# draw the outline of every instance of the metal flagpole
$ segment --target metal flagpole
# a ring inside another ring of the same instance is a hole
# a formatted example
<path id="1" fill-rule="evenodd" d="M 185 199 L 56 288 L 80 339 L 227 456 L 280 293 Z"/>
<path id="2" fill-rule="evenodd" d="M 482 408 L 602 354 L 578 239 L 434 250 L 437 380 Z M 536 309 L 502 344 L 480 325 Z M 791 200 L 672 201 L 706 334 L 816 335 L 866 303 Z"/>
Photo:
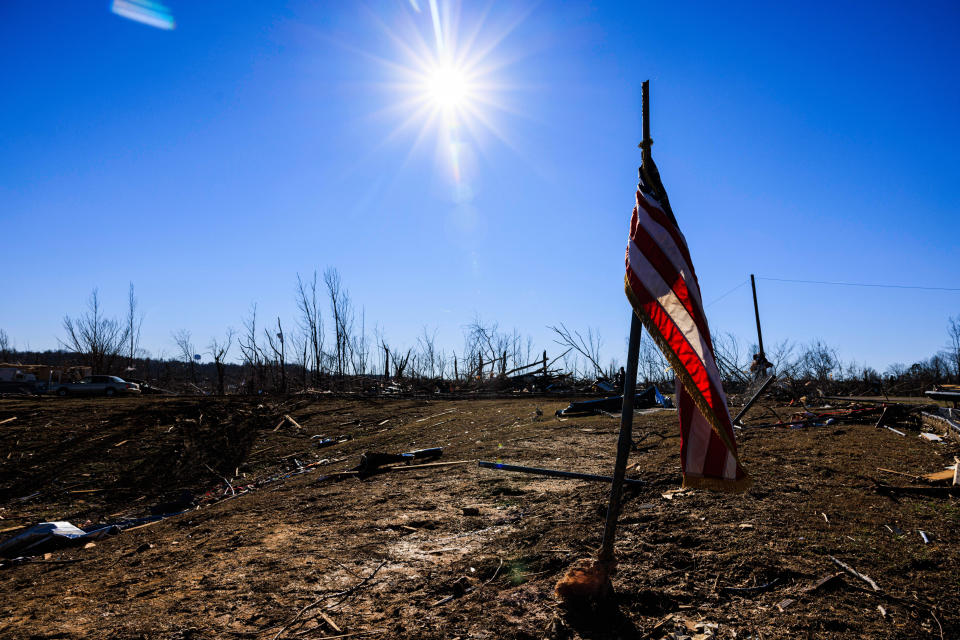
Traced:
<path id="1" fill-rule="evenodd" d="M 632 442 L 632 426 L 638 364 L 638 355 L 642 330 L 642 324 L 636 314 L 632 313 L 627 359 L 626 376 L 616 460 L 599 560 L 605 562 L 613 560 L 613 548 L 618 518 L 620 513 L 622 493 L 627 462 Z"/>
<path id="2" fill-rule="evenodd" d="M 623 487 L 626 468 L 632 442 L 632 428 L 639 352 L 642 330 L 642 324 L 636 313 L 631 309 L 631 319 L 624 387 L 624 392 L 616 460 L 602 543 L 598 559 L 602 562 L 609 562 L 613 560 L 613 549 L 617 524 L 621 508 Z M 642 86 L 642 122 L 643 140 L 640 144 L 643 164 L 649 167 L 651 160 L 651 145 L 649 117 L 649 81 L 643 81 Z"/>

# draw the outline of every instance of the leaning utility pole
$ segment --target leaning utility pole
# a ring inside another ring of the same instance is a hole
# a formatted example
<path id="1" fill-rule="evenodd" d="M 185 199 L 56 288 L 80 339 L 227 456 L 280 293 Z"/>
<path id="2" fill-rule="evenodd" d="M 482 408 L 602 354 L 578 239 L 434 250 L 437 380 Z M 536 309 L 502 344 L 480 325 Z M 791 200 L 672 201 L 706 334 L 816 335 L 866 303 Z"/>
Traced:
<path id="1" fill-rule="evenodd" d="M 765 362 L 765 353 L 763 345 L 760 319 L 759 315 L 757 295 L 754 274 L 750 274 L 750 278 L 753 297 L 753 301 L 758 339 L 759 355 L 760 357 L 759 362 Z"/>

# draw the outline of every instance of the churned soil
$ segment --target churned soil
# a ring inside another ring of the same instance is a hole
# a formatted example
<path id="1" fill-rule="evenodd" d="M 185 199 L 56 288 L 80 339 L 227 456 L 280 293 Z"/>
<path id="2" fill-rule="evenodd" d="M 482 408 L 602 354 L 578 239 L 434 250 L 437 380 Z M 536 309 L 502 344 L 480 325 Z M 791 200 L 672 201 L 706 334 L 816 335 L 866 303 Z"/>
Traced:
<path id="1" fill-rule="evenodd" d="M 554 599 L 554 584 L 575 561 L 592 556 L 599 546 L 610 485 L 477 468 L 476 459 L 608 475 L 612 472 L 619 421 L 608 415 L 556 418 L 568 399 L 520 396 L 497 399 L 353 398 L 320 395 L 286 398 L 0 399 L 0 436 L 0 540 L 38 522 L 64 520 L 86 528 L 182 509 L 186 512 L 94 542 L 10 563 L 0 568 L 0 638 L 681 638 L 947 638 L 960 636 L 960 505 L 947 487 L 913 493 L 880 487 L 921 486 L 914 479 L 878 471 L 879 467 L 916 475 L 944 469 L 960 451 L 956 442 L 929 442 L 911 425 L 893 425 L 907 435 L 873 427 L 874 415 L 859 423 L 801 428 L 746 429 L 738 434 L 741 458 L 756 484 L 742 495 L 680 490 L 679 441 L 675 410 L 637 412 L 629 475 L 645 484 L 628 490 L 618 532 L 615 593 L 605 602 L 567 608 Z M 362 476 L 336 473 L 356 467 L 363 452 L 396 453 L 443 446 L 442 462 L 465 462 Z M 832 557 L 874 580 L 879 589 L 837 567 Z"/>

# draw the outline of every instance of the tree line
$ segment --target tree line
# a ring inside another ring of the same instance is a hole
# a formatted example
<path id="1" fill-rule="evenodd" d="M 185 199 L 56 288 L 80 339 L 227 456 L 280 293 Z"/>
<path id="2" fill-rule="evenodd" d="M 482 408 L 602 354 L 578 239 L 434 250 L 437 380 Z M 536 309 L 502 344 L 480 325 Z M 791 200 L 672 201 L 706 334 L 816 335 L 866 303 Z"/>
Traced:
<path id="1" fill-rule="evenodd" d="M 64 316 L 57 349 L 43 352 L 15 350 L 7 333 L 0 328 L 0 362 L 57 366 L 84 365 L 99 373 L 143 380 L 179 391 L 211 393 L 284 393 L 306 389 L 383 390 L 385 384 L 402 381 L 423 388 L 443 391 L 464 385 L 511 384 L 541 389 L 552 383 L 556 388 L 579 387 L 595 379 L 615 380 L 620 367 L 617 358 L 601 363 L 603 340 L 597 330 L 578 331 L 561 323 L 549 327 L 553 339 L 546 349 L 516 329 L 504 330 L 497 323 L 477 317 L 463 327 L 463 343 L 459 350 L 436 344 L 437 329 L 424 325 L 420 334 L 404 345 L 388 340 L 380 324 L 368 325 L 365 309 L 357 305 L 335 267 L 303 277 L 297 274 L 294 290 L 296 315 L 292 320 L 262 313 L 255 302 L 240 322 L 240 330 L 228 326 L 223 333 L 198 343 L 186 327 L 170 332 L 172 352 L 153 355 L 140 346 L 141 331 L 145 317 L 131 282 L 122 319 L 104 312 L 97 288 L 92 291 L 81 314 Z M 816 339 L 804 345 L 784 340 L 766 354 L 776 375 L 800 394 L 812 384 L 826 393 L 883 393 L 916 396 L 935 384 L 960 383 L 960 318 L 947 318 L 947 342 L 935 355 L 908 365 L 894 362 L 883 373 L 865 365 L 841 362 L 836 348 Z M 756 344 L 743 344 L 732 332 L 712 335 L 718 366 L 728 392 L 736 392 L 751 385 L 750 357 L 757 352 Z M 670 389 L 673 377 L 667 362 L 650 339 L 641 340 L 638 381 Z"/>

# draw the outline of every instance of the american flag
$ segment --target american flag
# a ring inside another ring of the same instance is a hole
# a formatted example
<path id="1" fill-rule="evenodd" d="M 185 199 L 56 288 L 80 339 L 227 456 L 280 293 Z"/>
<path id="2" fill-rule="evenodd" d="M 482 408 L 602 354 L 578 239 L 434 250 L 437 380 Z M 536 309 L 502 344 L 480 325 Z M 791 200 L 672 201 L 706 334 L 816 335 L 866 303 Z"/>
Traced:
<path id="1" fill-rule="evenodd" d="M 676 397 L 681 429 L 681 462 L 684 486 L 742 492 L 751 485 L 751 479 L 740 466 L 732 424 L 715 357 L 697 279 L 686 242 L 675 220 L 655 165 L 649 158 L 641 168 L 626 257 L 625 291 L 636 312 L 674 370 L 678 382 Z"/>

